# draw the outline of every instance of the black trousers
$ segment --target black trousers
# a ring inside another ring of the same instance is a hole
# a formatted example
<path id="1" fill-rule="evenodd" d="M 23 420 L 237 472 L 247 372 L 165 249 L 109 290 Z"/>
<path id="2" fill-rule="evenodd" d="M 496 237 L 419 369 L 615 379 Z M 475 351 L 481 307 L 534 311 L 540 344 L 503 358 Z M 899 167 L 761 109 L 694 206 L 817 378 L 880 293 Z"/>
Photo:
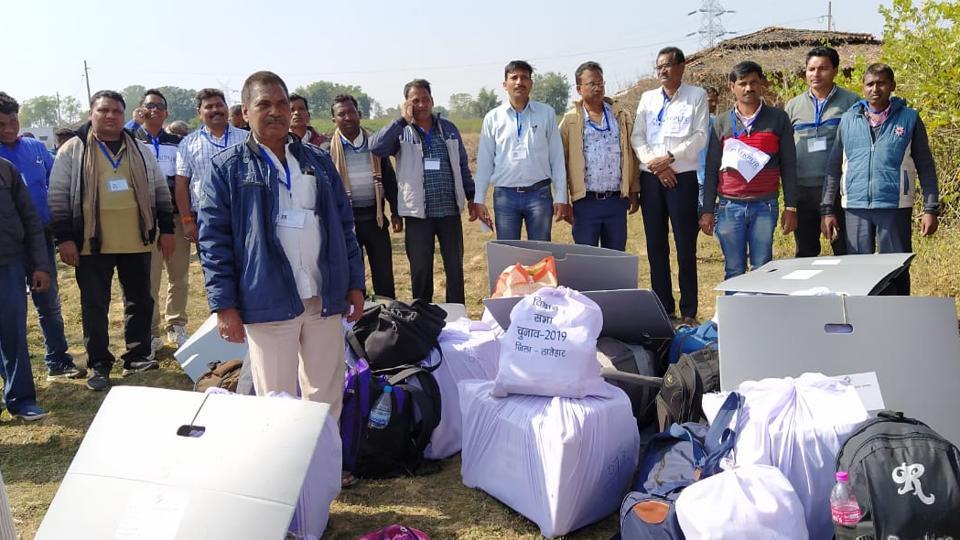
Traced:
<path id="1" fill-rule="evenodd" d="M 820 239 L 821 235 L 820 228 L 821 217 L 820 210 L 822 199 L 822 187 L 797 186 L 797 228 L 794 233 L 796 246 L 796 257 L 815 257 L 820 255 L 821 249 Z M 844 212 L 840 205 L 840 197 L 838 193 L 835 207 L 839 225 L 839 233 L 836 240 L 831 243 L 833 255 L 838 256 L 847 254 Z"/>
<path id="2" fill-rule="evenodd" d="M 440 218 L 404 218 L 405 232 L 405 246 L 410 266 L 413 298 L 433 302 L 433 286 L 435 239 L 439 242 L 441 256 L 446 277 L 446 303 L 465 303 L 463 263 L 464 248 L 462 226 L 460 215 Z"/>
<path id="3" fill-rule="evenodd" d="M 354 212 L 356 237 L 361 249 L 366 255 L 370 270 L 375 295 L 396 298 L 392 259 L 392 248 L 389 233 L 389 219 L 384 218 L 384 227 L 377 227 L 375 208 L 355 208 Z"/>
<path id="4" fill-rule="evenodd" d="M 108 314 L 110 305 L 113 275 L 116 268 L 123 295 L 124 315 L 124 332 L 126 351 L 122 356 L 125 367 L 129 367 L 130 362 L 146 360 L 151 354 L 151 328 L 154 303 L 150 289 L 151 252 L 130 254 L 97 254 L 80 256 L 76 271 L 76 279 L 81 297 L 82 324 L 88 367 L 100 373 L 108 374 L 115 360 L 109 348 Z"/>
<path id="5" fill-rule="evenodd" d="M 645 230 L 648 259 L 650 270 L 651 286 L 668 314 L 676 313 L 676 304 L 673 296 L 668 231 L 672 228 L 677 257 L 680 297 L 679 305 L 681 316 L 696 317 L 698 306 L 698 283 L 696 254 L 698 226 L 699 187 L 696 171 L 676 174 L 678 185 L 673 188 L 665 188 L 656 176 L 648 172 L 641 173 L 641 187 L 639 199 Z"/>

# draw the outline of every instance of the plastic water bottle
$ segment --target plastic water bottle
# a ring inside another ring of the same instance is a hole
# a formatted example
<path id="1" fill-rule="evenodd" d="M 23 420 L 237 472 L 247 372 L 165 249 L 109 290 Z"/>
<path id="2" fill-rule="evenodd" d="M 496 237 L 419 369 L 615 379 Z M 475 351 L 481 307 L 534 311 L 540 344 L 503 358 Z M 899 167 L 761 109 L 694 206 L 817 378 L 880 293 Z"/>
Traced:
<path id="1" fill-rule="evenodd" d="M 386 385 L 383 390 L 374 407 L 369 414 L 368 425 L 369 429 L 375 429 L 380 430 L 386 428 L 389 423 L 392 412 L 392 402 L 391 398 L 392 390 L 392 386 Z"/>
<path id="2" fill-rule="evenodd" d="M 858 502 L 849 483 L 849 476 L 847 472 L 841 471 L 836 473 L 835 479 L 838 480 L 831 493 L 830 500 L 832 519 L 835 525 L 846 527 L 855 527 L 859 522 L 862 516 Z"/>

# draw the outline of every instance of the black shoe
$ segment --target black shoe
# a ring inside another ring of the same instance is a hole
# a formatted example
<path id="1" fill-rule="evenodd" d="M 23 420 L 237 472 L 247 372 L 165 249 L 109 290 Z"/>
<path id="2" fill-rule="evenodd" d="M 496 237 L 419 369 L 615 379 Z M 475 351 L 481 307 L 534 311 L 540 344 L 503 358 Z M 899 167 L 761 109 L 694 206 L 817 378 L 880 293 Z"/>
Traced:
<path id="1" fill-rule="evenodd" d="M 68 366 L 58 366 L 49 370 L 48 371 L 47 382 L 65 379 L 77 379 L 85 377 L 88 371 L 84 368 L 70 365 Z"/>
<path id="2" fill-rule="evenodd" d="M 133 374 L 159 368 L 159 362 L 155 360 L 141 360 L 128 363 L 130 364 L 124 366 L 122 373 L 123 378 Z"/>
<path id="3" fill-rule="evenodd" d="M 97 391 L 103 391 L 109 389 L 111 385 L 109 375 L 95 371 L 94 374 L 87 380 L 86 385 L 90 390 Z"/>

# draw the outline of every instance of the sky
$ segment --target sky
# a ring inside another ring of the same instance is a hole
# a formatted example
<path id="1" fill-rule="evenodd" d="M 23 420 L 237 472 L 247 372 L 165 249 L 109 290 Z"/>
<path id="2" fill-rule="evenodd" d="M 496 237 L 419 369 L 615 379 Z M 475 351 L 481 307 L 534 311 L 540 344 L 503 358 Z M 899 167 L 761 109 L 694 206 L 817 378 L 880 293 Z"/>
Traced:
<path id="1" fill-rule="evenodd" d="M 699 36 L 686 37 L 701 28 L 701 14 L 686 15 L 700 8 L 703 0 L 603 0 L 590 2 L 485 0 L 476 4 L 447 0 L 368 1 L 362 0 L 334 2 L 327 0 L 285 2 L 254 0 L 215 1 L 185 0 L 117 2 L 62 0 L 33 0 L 5 8 L 3 35 L 13 52 L 4 59 L 0 89 L 22 101 L 36 95 L 70 95 L 87 103 L 82 62 L 88 61 L 91 91 L 123 88 L 129 85 L 229 88 L 228 101 L 237 101 L 245 76 L 264 68 L 281 75 L 290 89 L 319 80 L 358 85 L 385 108 L 401 103 L 403 85 L 412 78 L 426 78 L 431 82 L 436 105 L 447 105 L 450 94 L 464 92 L 475 95 L 481 87 L 495 88 L 503 99 L 503 66 L 511 59 L 528 59 L 538 72 L 557 71 L 572 79 L 577 65 L 590 59 L 603 65 L 608 93 L 614 93 L 651 72 L 658 49 L 673 44 L 690 54 L 701 48 Z M 725 30 L 739 36 L 770 25 L 826 30 L 827 0 L 719 0 L 730 13 L 721 18 Z M 877 11 L 877 0 L 833 0 L 834 29 L 882 35 L 883 20 Z M 286 3 L 297 7 L 277 9 Z"/>

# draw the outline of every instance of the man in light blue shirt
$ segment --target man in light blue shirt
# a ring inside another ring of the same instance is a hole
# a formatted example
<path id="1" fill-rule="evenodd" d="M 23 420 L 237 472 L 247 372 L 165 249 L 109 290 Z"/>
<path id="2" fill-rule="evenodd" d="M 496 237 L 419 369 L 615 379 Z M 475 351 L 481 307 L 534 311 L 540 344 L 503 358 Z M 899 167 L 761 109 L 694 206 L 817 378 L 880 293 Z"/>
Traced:
<path id="1" fill-rule="evenodd" d="M 494 217 L 498 239 L 520 239 L 521 229 L 525 221 L 528 240 L 551 241 L 551 213 L 555 221 L 572 221 L 572 212 L 567 200 L 568 195 L 563 150 L 555 111 L 548 105 L 530 100 L 533 69 L 528 62 L 516 60 L 506 64 L 504 86 L 509 98 L 508 102 L 488 112 L 483 121 L 478 149 L 475 201 L 480 219 L 490 225 L 489 212 L 485 204 L 488 185 L 494 185 Z"/>

